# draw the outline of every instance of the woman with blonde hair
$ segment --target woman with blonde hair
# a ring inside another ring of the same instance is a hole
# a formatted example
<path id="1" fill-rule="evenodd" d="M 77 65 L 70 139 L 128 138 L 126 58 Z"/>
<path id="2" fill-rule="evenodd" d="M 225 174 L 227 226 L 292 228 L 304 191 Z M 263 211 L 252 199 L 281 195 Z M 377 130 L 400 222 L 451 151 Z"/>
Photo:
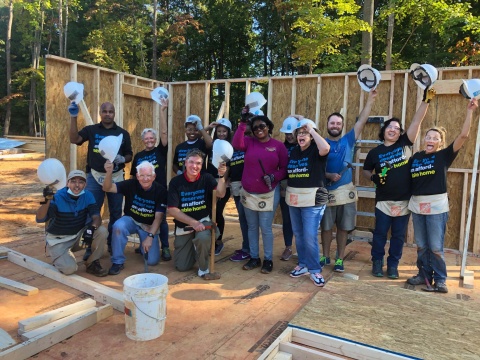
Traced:
<path id="1" fill-rule="evenodd" d="M 468 104 L 466 117 L 461 132 L 449 146 L 445 147 L 446 131 L 443 127 L 433 127 L 427 130 L 424 140 L 424 150 L 414 154 L 410 160 L 411 185 L 412 195 L 408 207 L 413 215 L 414 235 L 417 246 L 417 266 L 420 272 L 415 276 L 406 281 L 412 285 L 419 285 L 428 282 L 424 290 L 445 293 L 449 292 L 446 285 L 447 270 L 444 258 L 444 239 L 449 213 L 449 207 L 447 189 L 447 171 L 463 146 L 469 134 L 473 112 L 478 106 L 477 99 L 471 99 Z M 427 286 L 434 280 L 433 287 Z"/>

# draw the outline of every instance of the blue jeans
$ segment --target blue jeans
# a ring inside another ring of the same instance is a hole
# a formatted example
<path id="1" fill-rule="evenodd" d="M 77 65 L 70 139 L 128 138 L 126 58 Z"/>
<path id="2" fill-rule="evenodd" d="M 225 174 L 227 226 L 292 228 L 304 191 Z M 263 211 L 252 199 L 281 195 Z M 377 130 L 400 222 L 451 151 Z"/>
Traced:
<path id="1" fill-rule="evenodd" d="M 326 205 L 321 206 L 303 207 L 289 207 L 290 216 L 292 221 L 292 226 L 296 241 L 296 247 L 298 255 L 298 262 L 299 266 L 306 267 L 311 274 L 320 273 L 322 269 L 319 261 L 318 228 L 326 207 Z"/>
<path id="2" fill-rule="evenodd" d="M 444 255 L 444 240 L 447 222 L 449 217 L 449 212 L 432 215 L 424 215 L 413 213 L 412 218 L 413 220 L 415 241 L 417 245 L 417 266 L 421 275 L 421 270 L 423 266 L 425 272 L 425 276 L 430 279 L 434 279 L 436 283 L 445 283 L 447 276 L 447 270 Z"/>
<path id="3" fill-rule="evenodd" d="M 293 240 L 293 232 L 292 227 L 291 216 L 289 210 L 289 206 L 286 204 L 285 197 L 281 197 L 280 200 L 280 206 L 282 217 L 283 236 L 284 240 L 285 246 L 292 246 Z"/>
<path id="4" fill-rule="evenodd" d="M 241 203 L 240 196 L 234 196 L 234 199 L 238 214 L 239 218 L 239 220 L 242 236 L 242 251 L 247 252 L 245 253 L 250 253 L 248 234 L 248 228 L 247 221 L 243 204 Z"/>
<path id="5" fill-rule="evenodd" d="M 109 219 L 108 230 L 109 234 L 107 240 L 107 244 L 110 245 L 112 241 L 112 229 L 113 225 L 122 215 L 123 195 L 118 193 L 106 193 L 107 195 L 110 218 Z M 86 189 L 92 193 L 94 197 L 100 211 L 104 203 L 105 193 L 100 185 L 95 179 L 90 172 L 87 175 L 87 182 Z"/>
<path id="6" fill-rule="evenodd" d="M 257 211 L 249 209 L 245 207 L 244 208 L 248 226 L 248 235 L 250 252 L 251 258 L 259 258 L 259 227 L 261 229 L 264 251 L 264 260 L 272 260 L 273 254 L 273 236 L 272 225 L 274 216 L 280 200 L 280 186 L 277 186 L 274 193 L 274 198 L 273 211 Z"/>
<path id="7" fill-rule="evenodd" d="M 148 233 L 135 223 L 131 217 L 127 216 L 123 216 L 113 224 L 112 249 L 112 253 L 111 260 L 112 264 L 124 264 L 126 258 L 124 254 L 124 250 L 128 240 L 126 237 L 134 233 L 138 234 L 141 245 L 148 235 Z M 158 235 L 156 235 L 152 241 L 152 245 L 148 253 L 148 265 L 157 265 L 160 259 L 160 251 Z M 144 254 L 143 248 L 140 246 L 142 254 Z"/>
<path id="8" fill-rule="evenodd" d="M 387 239 L 387 234 L 390 228 L 391 234 L 389 250 L 389 255 L 387 259 L 387 267 L 397 267 L 402 256 L 404 242 L 409 218 L 410 214 L 404 215 L 405 216 L 392 217 L 384 213 L 377 208 L 375 208 L 375 212 L 376 222 L 373 234 L 372 251 L 371 249 L 372 260 L 383 260 L 385 253 L 385 247 Z"/>

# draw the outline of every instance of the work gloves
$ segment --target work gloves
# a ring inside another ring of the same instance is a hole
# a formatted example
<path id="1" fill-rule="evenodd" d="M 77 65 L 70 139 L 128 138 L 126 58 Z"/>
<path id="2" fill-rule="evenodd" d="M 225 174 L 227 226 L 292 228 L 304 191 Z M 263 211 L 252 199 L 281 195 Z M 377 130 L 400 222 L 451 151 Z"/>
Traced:
<path id="1" fill-rule="evenodd" d="M 83 235 L 83 245 L 87 247 L 90 247 L 93 241 L 93 236 L 96 229 L 95 228 L 92 224 L 91 226 L 87 227 L 84 232 Z"/>
<path id="2" fill-rule="evenodd" d="M 68 111 L 70 114 L 70 116 L 74 117 L 78 116 L 79 110 L 79 109 L 78 105 L 74 102 L 72 102 L 68 107 Z"/>

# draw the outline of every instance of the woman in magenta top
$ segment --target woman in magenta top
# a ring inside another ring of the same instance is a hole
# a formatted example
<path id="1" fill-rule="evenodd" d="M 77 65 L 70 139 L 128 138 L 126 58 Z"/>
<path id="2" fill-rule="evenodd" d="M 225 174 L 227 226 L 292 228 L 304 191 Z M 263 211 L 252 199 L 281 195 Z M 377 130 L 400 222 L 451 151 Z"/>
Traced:
<path id="1" fill-rule="evenodd" d="M 247 117 L 243 115 L 248 113 L 248 108 L 244 108 L 242 115 L 242 120 L 233 138 L 233 147 L 237 150 L 245 151 L 244 170 L 241 181 L 243 189 L 241 199 L 244 206 L 248 227 L 248 233 L 251 259 L 242 267 L 246 270 L 250 270 L 262 266 L 262 273 L 270 273 L 273 268 L 272 256 L 273 252 L 273 239 L 272 224 L 275 212 L 280 199 L 280 181 L 286 178 L 286 168 L 288 161 L 288 151 L 283 143 L 270 137 L 274 126 L 271 120 L 265 116 L 256 116 L 250 120 L 253 137 L 244 137 Z M 264 261 L 262 265 L 259 253 L 259 229 L 261 229 L 264 249 Z"/>

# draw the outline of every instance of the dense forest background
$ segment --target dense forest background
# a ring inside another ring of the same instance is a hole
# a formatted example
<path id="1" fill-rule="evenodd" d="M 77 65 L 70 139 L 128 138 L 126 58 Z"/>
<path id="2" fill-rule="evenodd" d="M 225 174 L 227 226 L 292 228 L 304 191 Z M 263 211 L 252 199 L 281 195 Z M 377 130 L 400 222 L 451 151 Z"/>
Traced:
<path id="1" fill-rule="evenodd" d="M 109 0 L 0 0 L 0 134 L 34 135 L 41 133 L 44 116 L 44 55 L 52 54 L 116 70 L 163 81 L 178 81 L 343 72 L 355 71 L 361 63 L 369 63 L 379 70 L 406 69 L 413 63 L 429 63 L 438 67 L 480 65 L 480 0 L 335 0 L 269 0 L 263 1 L 241 0 L 152 0 L 134 0 L 117 2 Z"/>

